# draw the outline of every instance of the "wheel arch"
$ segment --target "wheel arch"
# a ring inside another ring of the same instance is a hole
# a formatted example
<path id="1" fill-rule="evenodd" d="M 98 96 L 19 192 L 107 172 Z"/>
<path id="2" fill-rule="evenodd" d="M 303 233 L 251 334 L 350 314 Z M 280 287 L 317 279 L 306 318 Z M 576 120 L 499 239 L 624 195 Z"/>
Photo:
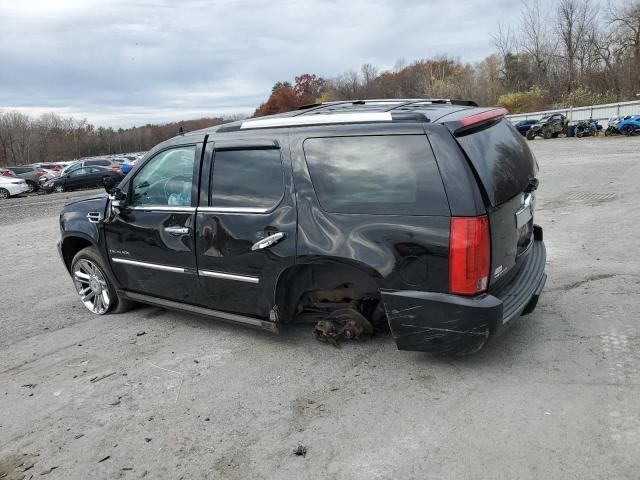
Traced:
<path id="1" fill-rule="evenodd" d="M 91 247 L 92 246 L 98 249 L 96 244 L 90 236 L 80 232 L 74 232 L 74 233 L 67 235 L 61 240 L 60 251 L 66 268 L 68 272 L 71 272 L 71 263 L 76 254 L 81 250 L 87 247 Z"/>
<path id="2" fill-rule="evenodd" d="M 382 285 L 383 277 L 379 272 L 371 267 L 358 262 L 346 259 L 329 257 L 315 257 L 304 259 L 298 259 L 297 263 L 284 270 L 277 279 L 274 294 L 274 304 L 278 309 L 278 322 L 289 323 L 295 315 L 298 303 L 304 294 L 312 291 L 323 290 L 332 290 L 340 288 L 346 285 L 359 292 L 377 292 Z"/>

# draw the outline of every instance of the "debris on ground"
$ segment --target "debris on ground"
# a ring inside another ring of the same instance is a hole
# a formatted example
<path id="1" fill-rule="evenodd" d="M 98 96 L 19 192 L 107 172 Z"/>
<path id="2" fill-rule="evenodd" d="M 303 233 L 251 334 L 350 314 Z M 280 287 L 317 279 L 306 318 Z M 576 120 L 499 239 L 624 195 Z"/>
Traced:
<path id="1" fill-rule="evenodd" d="M 56 469 L 60 467 L 57 466 L 54 466 L 50 468 L 41 472 L 40 474 L 41 476 L 50 474 L 51 473 Z"/>
<path id="2" fill-rule="evenodd" d="M 110 459 L 110 455 L 107 456 L 98 461 L 98 463 L 101 463 L 109 459 Z"/>
<path id="3" fill-rule="evenodd" d="M 100 381 L 113 375 L 115 375 L 116 372 L 110 372 L 110 373 L 99 376 L 95 376 L 90 379 L 91 384 L 92 383 L 95 383 Z"/>
<path id="4" fill-rule="evenodd" d="M 314 331 L 314 335 L 316 339 L 322 342 L 329 343 L 335 347 L 339 347 L 339 341 L 346 340 L 360 339 L 366 336 L 369 337 L 373 334 L 373 327 L 367 318 L 354 308 L 345 308 L 332 311 L 327 319 L 320 320 L 316 325 Z"/>
<path id="5" fill-rule="evenodd" d="M 29 383 L 31 384 L 25 384 L 20 386 L 26 388 L 30 388 L 32 389 L 36 387 L 38 385 L 34 383 Z"/>
<path id="6" fill-rule="evenodd" d="M 25 478 L 24 472 L 26 472 L 34 467 L 34 460 L 37 455 L 26 453 L 22 454 L 10 454 L 0 458 L 0 479 L 15 480 Z"/>
<path id="7" fill-rule="evenodd" d="M 81 433 L 82 434 L 78 434 L 74 436 L 75 439 L 79 439 L 83 437 L 85 435 Z"/>
<path id="8" fill-rule="evenodd" d="M 305 446 L 301 445 L 300 445 L 292 452 L 297 456 L 301 456 L 306 457 L 307 449 Z"/>
<path id="9" fill-rule="evenodd" d="M 144 331 L 136 333 L 136 336 L 140 337 L 141 336 L 146 335 L 146 331 Z"/>

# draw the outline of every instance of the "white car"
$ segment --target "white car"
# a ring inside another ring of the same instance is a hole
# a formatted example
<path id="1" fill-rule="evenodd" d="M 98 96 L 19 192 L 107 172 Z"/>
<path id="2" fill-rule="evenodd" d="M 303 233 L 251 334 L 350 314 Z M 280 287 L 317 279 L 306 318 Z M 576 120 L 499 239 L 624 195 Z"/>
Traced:
<path id="1" fill-rule="evenodd" d="M 23 193 L 29 191 L 29 187 L 24 179 L 15 177 L 0 176 L 0 200 Z"/>

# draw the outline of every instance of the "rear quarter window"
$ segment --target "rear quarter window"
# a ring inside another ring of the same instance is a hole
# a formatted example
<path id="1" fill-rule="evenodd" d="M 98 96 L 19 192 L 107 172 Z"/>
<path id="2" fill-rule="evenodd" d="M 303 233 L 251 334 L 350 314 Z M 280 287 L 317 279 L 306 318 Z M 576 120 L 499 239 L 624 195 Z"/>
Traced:
<path id="1" fill-rule="evenodd" d="M 450 211 L 439 172 L 426 135 L 390 135 L 386 136 L 363 136 L 308 138 L 304 141 L 303 148 L 312 182 L 322 209 L 334 213 L 400 215 L 449 215 Z"/>

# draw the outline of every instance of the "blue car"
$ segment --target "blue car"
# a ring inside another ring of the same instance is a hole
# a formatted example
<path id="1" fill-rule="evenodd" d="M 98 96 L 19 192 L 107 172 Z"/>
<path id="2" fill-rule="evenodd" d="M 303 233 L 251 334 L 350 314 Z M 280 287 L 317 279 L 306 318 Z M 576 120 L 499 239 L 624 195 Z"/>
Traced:
<path id="1" fill-rule="evenodd" d="M 531 120 L 522 120 L 518 122 L 514 125 L 515 127 L 522 136 L 526 136 L 527 131 L 535 124 L 539 121 L 537 120 L 529 119 Z"/>
<path id="2" fill-rule="evenodd" d="M 640 133 L 640 115 L 633 115 L 621 121 L 617 126 L 618 131 L 626 136 L 631 136 Z"/>

